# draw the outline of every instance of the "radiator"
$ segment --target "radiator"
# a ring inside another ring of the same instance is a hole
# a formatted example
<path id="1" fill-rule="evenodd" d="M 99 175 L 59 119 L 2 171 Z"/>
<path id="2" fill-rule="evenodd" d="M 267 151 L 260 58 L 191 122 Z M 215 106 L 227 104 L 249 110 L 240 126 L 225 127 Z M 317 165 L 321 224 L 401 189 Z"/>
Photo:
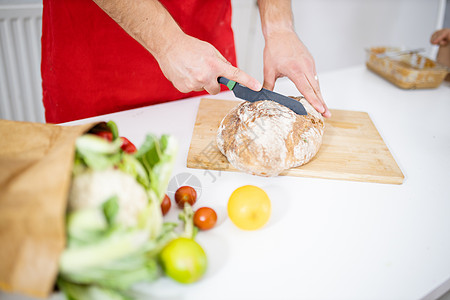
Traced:
<path id="1" fill-rule="evenodd" d="M 41 43 L 40 43 L 42 23 L 42 3 L 31 4 L 27 3 L 23 4 L 16 4 L 2 5 L 0 2 L 0 118 L 11 120 L 37 122 L 44 122 L 44 110 L 42 102 L 42 91 L 40 70 L 41 52 Z"/>

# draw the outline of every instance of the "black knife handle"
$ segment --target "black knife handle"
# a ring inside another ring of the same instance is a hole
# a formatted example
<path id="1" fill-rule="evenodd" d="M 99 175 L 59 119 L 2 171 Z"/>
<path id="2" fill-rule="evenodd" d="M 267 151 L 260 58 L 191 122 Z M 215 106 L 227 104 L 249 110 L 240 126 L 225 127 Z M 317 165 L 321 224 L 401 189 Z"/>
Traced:
<path id="1" fill-rule="evenodd" d="M 229 81 L 230 80 L 224 77 L 218 77 L 218 81 L 220 84 L 227 85 L 227 84 Z"/>
<path id="2" fill-rule="evenodd" d="M 219 83 L 224 85 L 228 87 L 230 90 L 234 90 L 233 89 L 236 84 L 236 82 L 228 79 L 224 77 L 218 77 L 218 81 Z"/>

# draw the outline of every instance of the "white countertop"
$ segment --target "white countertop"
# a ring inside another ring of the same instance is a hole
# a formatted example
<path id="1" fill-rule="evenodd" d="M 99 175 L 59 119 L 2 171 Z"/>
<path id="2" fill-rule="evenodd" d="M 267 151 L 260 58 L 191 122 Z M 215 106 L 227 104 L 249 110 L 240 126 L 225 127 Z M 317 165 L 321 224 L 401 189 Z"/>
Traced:
<path id="1" fill-rule="evenodd" d="M 139 287 L 157 299 L 347 299 L 435 299 L 450 288 L 450 86 L 447 82 L 432 90 L 402 90 L 367 70 L 364 65 L 319 75 L 323 97 L 331 109 L 367 111 L 405 176 L 404 184 L 398 185 L 293 177 L 263 178 L 237 172 L 209 171 L 186 168 L 186 160 L 200 97 L 132 110 L 75 122 L 71 124 L 102 120 L 114 120 L 118 125 L 120 134 L 127 137 L 139 147 L 146 133 L 170 133 L 178 139 L 180 148 L 173 174 L 190 173 L 200 180 L 202 187 L 196 207 L 212 206 L 219 214 L 219 224 L 212 230 L 198 233 L 197 240 L 208 254 L 209 268 L 202 281 L 189 285 L 180 285 L 167 278 Z M 239 230 L 227 217 L 226 206 L 229 195 L 238 187 L 247 184 L 259 185 L 269 194 L 272 204 L 272 215 L 267 225 L 260 230 L 251 232 Z M 280 79 L 275 90 L 288 95 L 299 95 L 291 82 Z M 210 97 L 224 99 L 235 99 L 231 91 Z M 2 299 L 27 299 L 22 297 L 0 293 Z M 178 211 L 172 208 L 168 219 L 176 218 Z"/>

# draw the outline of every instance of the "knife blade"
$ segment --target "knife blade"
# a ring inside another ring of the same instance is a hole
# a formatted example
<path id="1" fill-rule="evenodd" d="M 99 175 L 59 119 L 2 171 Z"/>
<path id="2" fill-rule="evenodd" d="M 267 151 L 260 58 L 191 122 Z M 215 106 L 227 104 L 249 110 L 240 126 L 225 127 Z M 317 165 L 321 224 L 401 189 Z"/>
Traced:
<path id="1" fill-rule="evenodd" d="M 306 109 L 304 107 L 299 101 L 263 88 L 261 91 L 254 91 L 234 81 L 228 79 L 224 77 L 219 77 L 218 82 L 226 86 L 233 92 L 235 96 L 239 98 L 250 102 L 254 102 L 262 100 L 270 100 L 278 103 L 287 107 L 296 113 L 300 115 L 307 115 Z"/>

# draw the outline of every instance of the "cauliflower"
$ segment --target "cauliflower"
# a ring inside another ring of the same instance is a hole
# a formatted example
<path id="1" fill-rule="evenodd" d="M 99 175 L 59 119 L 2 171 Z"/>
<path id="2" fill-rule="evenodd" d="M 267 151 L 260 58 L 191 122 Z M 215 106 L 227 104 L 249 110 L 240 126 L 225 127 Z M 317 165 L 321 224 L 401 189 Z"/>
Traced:
<path id="1" fill-rule="evenodd" d="M 69 194 L 69 199 L 68 206 L 69 211 L 73 211 L 98 207 L 102 206 L 106 201 L 112 197 L 117 196 L 119 208 L 115 222 L 128 226 L 137 226 L 138 214 L 144 210 L 148 203 L 148 198 L 145 189 L 138 183 L 134 177 L 117 169 L 95 170 L 89 169 L 75 176 L 74 176 Z"/>

